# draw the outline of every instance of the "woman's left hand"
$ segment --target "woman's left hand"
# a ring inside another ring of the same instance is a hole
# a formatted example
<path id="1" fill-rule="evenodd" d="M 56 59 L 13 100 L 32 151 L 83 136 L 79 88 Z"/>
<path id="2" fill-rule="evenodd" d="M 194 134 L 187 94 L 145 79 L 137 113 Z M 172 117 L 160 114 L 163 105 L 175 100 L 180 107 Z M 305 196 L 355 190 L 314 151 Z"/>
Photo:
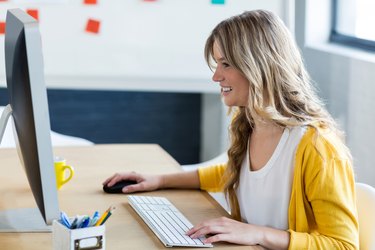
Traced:
<path id="1" fill-rule="evenodd" d="M 256 245 L 260 243 L 262 235 L 261 236 L 262 230 L 257 226 L 250 224 L 248 224 L 224 217 L 220 217 L 222 218 L 218 218 L 205 221 L 195 226 L 185 233 L 192 238 L 198 238 L 202 236 L 209 235 L 213 236 L 206 236 L 207 238 L 203 243 L 212 243 L 222 241 L 238 244 L 245 245 Z"/>

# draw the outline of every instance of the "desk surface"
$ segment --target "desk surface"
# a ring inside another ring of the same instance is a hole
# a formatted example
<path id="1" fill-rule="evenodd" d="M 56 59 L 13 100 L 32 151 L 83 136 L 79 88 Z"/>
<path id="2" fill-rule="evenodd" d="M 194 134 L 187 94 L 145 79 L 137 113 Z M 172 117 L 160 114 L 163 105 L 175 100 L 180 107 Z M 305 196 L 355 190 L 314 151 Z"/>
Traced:
<path id="1" fill-rule="evenodd" d="M 133 170 L 143 173 L 156 174 L 173 172 L 181 170 L 177 162 L 156 144 L 122 144 L 120 145 L 99 145 L 84 147 L 64 147 L 54 148 L 54 154 L 66 158 L 69 164 L 75 167 L 75 177 L 58 192 L 60 209 L 69 215 L 82 214 L 92 214 L 95 210 L 104 211 L 111 205 L 115 205 L 117 209 L 113 215 L 106 224 L 106 249 L 112 250 L 121 249 L 166 249 L 160 241 L 133 210 L 128 203 L 126 195 L 116 194 L 107 194 L 102 191 L 102 181 L 114 173 Z M 0 149 L 0 165 L 2 169 L 0 179 L 0 208 L 31 207 L 36 207 L 24 173 L 17 156 L 16 149 Z M 219 206 L 206 192 L 195 190 L 175 190 L 171 189 L 139 194 L 142 195 L 165 196 L 194 224 L 206 219 L 227 215 L 226 211 Z M 52 249 L 52 233 L 0 233 L 0 241 L 1 249 Z M 236 249 L 244 247 L 223 243 L 215 244 L 215 248 Z"/>

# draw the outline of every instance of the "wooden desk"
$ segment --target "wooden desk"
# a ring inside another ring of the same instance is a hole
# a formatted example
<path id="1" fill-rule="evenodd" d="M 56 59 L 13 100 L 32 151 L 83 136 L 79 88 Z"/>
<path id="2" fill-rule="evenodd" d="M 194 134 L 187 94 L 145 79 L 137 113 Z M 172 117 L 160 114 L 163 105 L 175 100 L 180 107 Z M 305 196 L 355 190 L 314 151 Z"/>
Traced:
<path id="1" fill-rule="evenodd" d="M 143 173 L 156 174 L 182 171 L 176 161 L 157 145 L 151 144 L 126 144 L 121 145 L 99 145 L 84 147 L 66 147 L 54 148 L 54 154 L 66 158 L 69 164 L 75 167 L 75 177 L 59 191 L 59 201 L 60 209 L 69 215 L 84 214 L 92 215 L 95 210 L 104 211 L 111 205 L 115 205 L 117 209 L 106 224 L 106 249 L 110 250 L 123 249 L 166 249 L 160 241 L 133 210 L 128 203 L 126 195 L 116 194 L 107 194 L 103 192 L 101 183 L 113 173 L 133 170 Z M 1 168 L 0 183 L 0 208 L 31 207 L 37 207 L 28 186 L 27 180 L 14 149 L 0 149 L 0 164 Z M 229 215 L 205 192 L 194 190 L 163 190 L 143 194 L 158 196 L 166 196 L 194 224 L 206 219 Z M 48 250 L 52 249 L 52 233 L 0 233 L 0 249 L 23 249 Z M 257 249 L 257 247 L 252 248 L 223 243 L 215 244 L 215 248 L 236 249 L 242 248 L 251 249 Z"/>

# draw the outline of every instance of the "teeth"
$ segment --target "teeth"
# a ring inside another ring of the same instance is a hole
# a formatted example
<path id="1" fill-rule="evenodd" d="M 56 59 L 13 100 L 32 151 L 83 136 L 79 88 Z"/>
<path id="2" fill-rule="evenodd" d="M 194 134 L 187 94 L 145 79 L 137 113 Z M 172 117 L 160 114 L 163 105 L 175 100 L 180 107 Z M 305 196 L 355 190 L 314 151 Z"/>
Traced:
<path id="1" fill-rule="evenodd" d="M 233 89 L 230 87 L 223 87 L 222 90 L 224 92 L 229 92 Z"/>

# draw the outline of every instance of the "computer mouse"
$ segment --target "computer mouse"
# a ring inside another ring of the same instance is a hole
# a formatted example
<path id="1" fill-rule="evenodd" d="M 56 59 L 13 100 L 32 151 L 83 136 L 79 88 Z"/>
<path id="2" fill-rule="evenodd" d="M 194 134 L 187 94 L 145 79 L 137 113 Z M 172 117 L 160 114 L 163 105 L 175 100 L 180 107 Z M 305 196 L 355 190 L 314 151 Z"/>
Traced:
<path id="1" fill-rule="evenodd" d="M 124 181 L 120 181 L 114 184 L 113 186 L 109 187 L 107 185 L 103 185 L 103 188 L 104 192 L 109 193 L 122 193 L 123 186 L 124 187 L 130 185 L 137 184 L 137 182 L 132 180 L 122 180 Z"/>

